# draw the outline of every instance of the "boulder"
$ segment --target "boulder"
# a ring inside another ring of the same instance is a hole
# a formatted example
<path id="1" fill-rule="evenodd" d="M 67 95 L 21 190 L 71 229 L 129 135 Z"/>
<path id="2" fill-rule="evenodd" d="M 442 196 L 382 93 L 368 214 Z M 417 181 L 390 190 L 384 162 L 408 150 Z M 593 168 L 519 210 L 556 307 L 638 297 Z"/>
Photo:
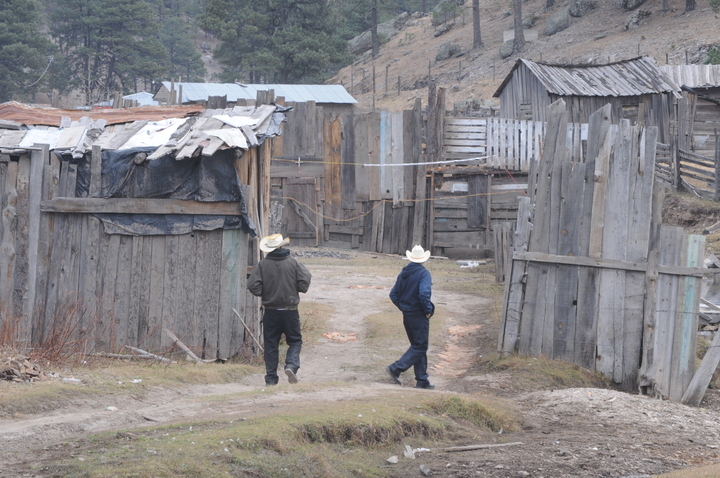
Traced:
<path id="1" fill-rule="evenodd" d="M 401 29 L 405 27 L 410 18 L 406 11 L 394 18 L 384 23 L 378 24 L 378 35 L 381 44 L 387 42 L 396 35 Z M 372 49 L 372 35 L 370 29 L 348 41 L 348 49 L 350 53 L 358 55 Z"/>
<path id="2" fill-rule="evenodd" d="M 530 13 L 530 14 L 523 16 L 522 21 L 523 28 L 528 29 L 534 27 L 537 22 L 539 18 L 537 14 L 533 13 Z"/>
<path id="3" fill-rule="evenodd" d="M 625 23 L 625 30 L 631 30 L 637 28 L 642 24 L 644 20 L 651 16 L 651 11 L 642 10 L 638 10 L 630 14 Z"/>
<path id="4" fill-rule="evenodd" d="M 514 50 L 514 40 L 509 40 L 504 42 L 503 43 L 499 49 L 499 53 L 502 59 L 507 58 L 511 56 L 513 54 Z"/>
<path id="5" fill-rule="evenodd" d="M 441 45 L 435 57 L 435 61 L 440 61 L 448 59 L 461 52 L 461 46 L 455 43 L 447 42 Z"/>
<path id="6" fill-rule="evenodd" d="M 551 36 L 555 34 L 568 28 L 570 25 L 571 20 L 568 8 L 565 8 L 552 15 L 547 19 L 545 32 L 547 36 Z"/>
<path id="7" fill-rule="evenodd" d="M 633 10 L 639 7 L 644 4 L 648 0 L 620 0 L 620 3 L 619 1 L 621 7 L 627 10 Z"/>
<path id="8" fill-rule="evenodd" d="M 597 0 L 572 0 L 569 9 L 569 14 L 574 17 L 578 18 L 582 17 L 592 10 L 597 7 Z"/>
<path id="9" fill-rule="evenodd" d="M 443 35 L 447 33 L 454 27 L 455 23 L 453 22 L 447 22 L 442 24 L 436 29 L 434 33 L 434 37 L 438 37 Z"/>
<path id="10" fill-rule="evenodd" d="M 437 26 L 448 21 L 453 19 L 462 14 L 462 7 L 466 0 L 442 0 L 433 8 L 432 23 L 433 26 Z"/>

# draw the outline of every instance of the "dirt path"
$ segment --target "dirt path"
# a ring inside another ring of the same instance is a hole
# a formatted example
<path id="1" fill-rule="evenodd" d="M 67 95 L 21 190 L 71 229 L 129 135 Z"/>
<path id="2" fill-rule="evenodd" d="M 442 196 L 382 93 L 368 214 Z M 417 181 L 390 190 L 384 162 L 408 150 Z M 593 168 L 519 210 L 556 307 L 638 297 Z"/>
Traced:
<path id="1" fill-rule="evenodd" d="M 443 391 L 462 393 L 482 392 L 502 396 L 508 406 L 516 409 L 521 428 L 497 439 L 524 443 L 512 449 L 495 449 L 453 454 L 422 456 L 435 477 L 508 477 L 515 476 L 554 477 L 577 476 L 640 477 L 697 464 L 720 462 L 720 408 L 715 391 L 709 391 L 702 410 L 610 390 L 578 389 L 512 393 L 512 374 L 467 374 L 467 370 L 482 354 L 493 355 L 497 339 L 497 325 L 493 323 L 491 306 L 483 298 L 436 289 L 432 299 L 440 306 L 445 324 L 442 341 L 432 343 L 429 355 L 431 380 Z M 335 311 L 328 321 L 328 331 L 355 335 L 356 341 L 338 342 L 324 338 L 304 344 L 299 380 L 303 383 L 327 383 L 323 387 L 299 389 L 283 384 L 266 395 L 263 374 L 251 375 L 238 384 L 189 386 L 181 389 L 151 389 L 142 396 L 125 395 L 84 400 L 66 408 L 30 417 L 0 421 L 0 477 L 44 476 L 28 472 L 29 464 L 52 454 L 42 448 L 63 441 L 72 441 L 101 431 L 124 430 L 188 421 L 231 420 L 262 415 L 299 404 L 376 398 L 393 393 L 443 393 L 413 390 L 414 381 L 401 387 L 391 384 L 384 371 L 390 357 L 400 356 L 407 343 L 381 350 L 372 347 L 367 339 L 367 317 L 388 310 L 388 294 L 395 278 L 371 273 L 359 273 L 348 266 L 322 264 L 308 266 L 313 274 L 313 286 L 303 300 L 330 305 Z M 331 386 L 328 382 L 343 382 L 343 386 Z M 114 412 L 107 411 L 107 405 L 119 408 Z M 398 270 L 404 264 L 397 260 Z"/>

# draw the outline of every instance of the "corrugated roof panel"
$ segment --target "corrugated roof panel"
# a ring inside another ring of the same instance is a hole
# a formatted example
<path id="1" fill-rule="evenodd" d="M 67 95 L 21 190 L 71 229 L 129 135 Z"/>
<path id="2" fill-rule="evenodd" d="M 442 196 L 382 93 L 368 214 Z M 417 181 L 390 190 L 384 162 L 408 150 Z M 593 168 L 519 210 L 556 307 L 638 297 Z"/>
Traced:
<path id="1" fill-rule="evenodd" d="M 287 102 L 300 102 L 315 101 L 316 103 L 353 104 L 358 103 L 345 89 L 342 85 L 292 85 L 270 84 L 202 83 L 174 83 L 177 91 L 182 84 L 183 94 L 182 102 L 205 100 L 210 96 L 227 96 L 228 102 L 235 102 L 239 99 L 254 100 L 257 96 L 257 92 L 273 89 L 276 97 L 283 96 Z M 170 91 L 172 82 L 164 81 L 163 86 Z"/>

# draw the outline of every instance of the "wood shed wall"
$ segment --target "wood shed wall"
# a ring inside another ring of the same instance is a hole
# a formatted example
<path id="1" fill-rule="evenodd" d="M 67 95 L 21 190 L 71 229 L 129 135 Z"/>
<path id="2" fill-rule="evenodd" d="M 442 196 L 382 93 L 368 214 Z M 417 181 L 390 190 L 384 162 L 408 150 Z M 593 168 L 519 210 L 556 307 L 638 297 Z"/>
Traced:
<path id="1" fill-rule="evenodd" d="M 541 121 L 545 123 L 547 106 L 561 98 L 565 101 L 570 123 L 587 123 L 590 115 L 608 103 L 612 104 L 612 121 L 616 124 L 622 119 L 630 119 L 631 123 L 643 126 L 659 126 L 659 142 L 666 143 L 670 141 L 670 124 L 675 118 L 672 94 L 662 93 L 634 96 L 560 96 L 551 94 L 526 65 L 520 64 L 500 94 L 501 118 Z"/>
<path id="2" fill-rule="evenodd" d="M 197 231 L 181 235 L 137 236 L 106 234 L 99 218 L 87 213 L 49 212 L 40 206 L 55 198 L 74 198 L 76 189 L 77 165 L 62 161 L 45 149 L 16 157 L 0 156 L 0 275 L 0 328 L 12 334 L 23 347 L 45 344 L 66 333 L 85 350 L 119 351 L 124 344 L 158 352 L 164 351 L 173 343 L 162 330 L 168 328 L 189 347 L 205 358 L 228 358 L 238 353 L 253 353 L 253 343 L 231 309 L 237 309 L 255 335 L 260 332 L 257 302 L 245 289 L 248 267 L 257 262 L 256 242 L 240 230 Z M 92 163 L 91 193 L 99 190 L 99 146 Z M 240 177 L 251 177 L 249 161 L 253 154 L 236 161 Z M 252 180 L 253 188 L 244 187 L 245 194 L 258 195 L 260 185 Z"/>

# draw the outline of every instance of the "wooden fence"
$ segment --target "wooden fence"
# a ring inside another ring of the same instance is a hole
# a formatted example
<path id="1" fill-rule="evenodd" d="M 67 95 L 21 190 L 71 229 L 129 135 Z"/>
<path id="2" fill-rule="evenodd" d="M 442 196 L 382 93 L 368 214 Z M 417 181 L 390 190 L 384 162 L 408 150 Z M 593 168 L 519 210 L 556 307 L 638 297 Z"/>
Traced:
<path id="1" fill-rule="evenodd" d="M 498 118 L 446 117 L 444 121 L 444 130 L 442 146 L 442 159 L 449 160 L 480 158 L 477 164 L 484 164 L 496 169 L 529 172 L 533 161 L 539 161 L 545 132 L 545 123 L 538 121 L 532 121 Z M 568 124 L 566 134 L 566 147 L 572 159 L 581 161 L 585 153 L 588 124 Z"/>
<path id="2" fill-rule="evenodd" d="M 657 128 L 631 127 L 626 119 L 618 125 L 610 125 L 609 105 L 591 116 L 588 134 L 586 163 L 568 160 L 565 153 L 566 112 L 564 103 L 560 100 L 548 107 L 548 124 L 542 160 L 539 164 L 536 187 L 530 187 L 530 197 L 521 199 L 512 261 L 508 266 L 499 350 L 503 354 L 513 353 L 562 359 L 602 373 L 629 390 L 641 390 L 679 401 L 693 376 L 695 364 L 695 338 L 704 237 L 683 235 L 680 229 L 660 226 L 660 214 L 664 189 L 648 171 L 654 171 Z"/>
<path id="3" fill-rule="evenodd" d="M 81 344 L 85 350 L 117 351 L 125 344 L 153 351 L 163 351 L 174 342 L 163 333 L 164 327 L 172 330 L 183 342 L 206 358 L 228 358 L 254 346 L 232 309 L 237 309 L 254 333 L 260 331 L 257 302 L 244 288 L 249 265 L 256 263 L 258 253 L 248 235 L 236 229 L 205 231 L 176 235 L 133 236 L 106 233 L 100 220 L 92 212 L 209 214 L 239 214 L 237 203 L 203 203 L 157 199 L 126 199 L 118 203 L 110 199 L 82 200 L 76 197 L 78 166 L 68 161 L 61 161 L 45 147 L 14 157 L 0 156 L 0 317 L 3 334 L 18 338 L 19 345 L 28 347 L 65 339 Z M 100 191 L 100 146 L 94 146 L 91 164 L 90 196 Z M 246 158 L 236 164 L 241 170 L 250 167 Z M 246 194 L 258 194 L 248 189 Z"/>

